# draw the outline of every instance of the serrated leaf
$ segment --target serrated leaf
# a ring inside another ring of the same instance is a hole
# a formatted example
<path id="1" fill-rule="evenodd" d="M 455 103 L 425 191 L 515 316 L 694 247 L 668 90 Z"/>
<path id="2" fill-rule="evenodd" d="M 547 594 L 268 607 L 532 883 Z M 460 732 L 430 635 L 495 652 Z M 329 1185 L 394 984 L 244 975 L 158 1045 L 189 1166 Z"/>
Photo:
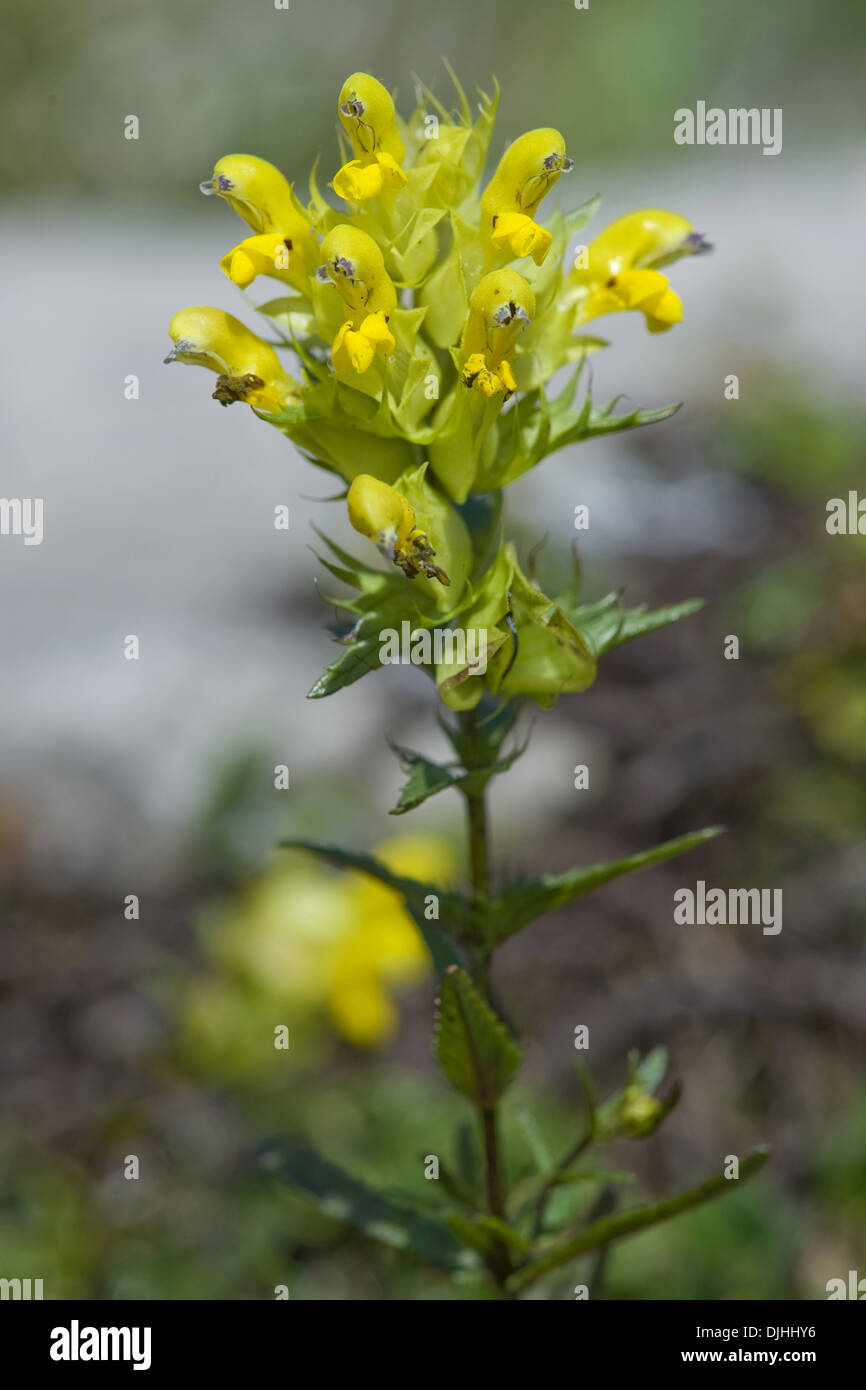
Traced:
<path id="1" fill-rule="evenodd" d="M 392 873 L 384 864 L 370 855 L 301 839 L 281 841 L 280 848 L 307 850 L 340 869 L 360 871 L 372 877 L 401 896 L 431 954 L 435 969 L 440 970 L 462 963 L 462 956 L 455 942 L 467 933 L 471 920 L 471 905 L 462 895 Z M 434 920 L 425 918 L 426 901 L 432 894 L 438 898 L 440 912 L 447 923 L 447 929 Z"/>
<path id="2" fill-rule="evenodd" d="M 436 1026 L 436 1053 L 445 1075 L 454 1088 L 483 1109 L 490 1109 L 508 1086 L 521 1062 L 519 1049 L 503 1024 L 480 993 L 465 970 L 452 966 L 444 973 L 441 983 Z"/>
<path id="3" fill-rule="evenodd" d="M 744 1158 L 739 1167 L 739 1182 L 733 1183 L 719 1173 L 701 1184 L 655 1204 L 599 1220 L 577 1236 L 522 1267 L 512 1275 L 507 1284 L 508 1290 L 515 1292 L 525 1288 L 547 1272 L 623 1237 L 640 1232 L 732 1191 L 759 1171 L 769 1157 L 769 1149 L 758 1149 Z"/>
<path id="4" fill-rule="evenodd" d="M 259 1165 L 263 1172 L 300 1188 L 312 1197 L 325 1214 L 351 1225 L 377 1241 L 448 1269 L 464 1268 L 473 1262 L 447 1223 L 402 1201 L 375 1190 L 309 1149 L 280 1141 L 265 1146 L 259 1155 Z"/>
<path id="5" fill-rule="evenodd" d="M 560 874 L 545 874 L 534 880 L 518 884 L 508 889 L 490 904 L 486 920 L 491 939 L 498 942 L 506 939 L 547 912 L 558 908 L 614 879 L 667 860 L 692 849 L 714 838 L 722 832 L 721 827 L 710 827 L 665 842 L 649 850 L 621 859 Z"/>

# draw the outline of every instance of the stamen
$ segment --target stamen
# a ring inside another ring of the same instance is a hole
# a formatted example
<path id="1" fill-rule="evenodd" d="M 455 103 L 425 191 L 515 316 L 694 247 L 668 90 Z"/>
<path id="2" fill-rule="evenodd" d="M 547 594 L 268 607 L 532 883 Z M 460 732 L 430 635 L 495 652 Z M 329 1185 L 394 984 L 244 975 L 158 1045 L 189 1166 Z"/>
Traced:
<path id="1" fill-rule="evenodd" d="M 714 248 L 712 244 L 703 233 L 693 231 L 686 236 L 684 245 L 688 246 L 692 254 L 700 254 L 712 251 Z"/>

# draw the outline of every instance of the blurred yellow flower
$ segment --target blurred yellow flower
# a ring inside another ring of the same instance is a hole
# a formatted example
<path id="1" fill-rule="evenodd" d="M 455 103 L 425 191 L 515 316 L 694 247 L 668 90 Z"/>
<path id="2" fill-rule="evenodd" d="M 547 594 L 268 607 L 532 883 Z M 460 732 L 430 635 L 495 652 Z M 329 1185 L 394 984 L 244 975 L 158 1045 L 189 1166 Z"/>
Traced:
<path id="1" fill-rule="evenodd" d="M 183 1030 L 187 1051 L 204 1065 L 236 1076 L 270 1070 L 274 1060 L 273 1027 L 282 1024 L 290 1029 L 292 1051 L 307 1054 L 325 1022 L 356 1047 L 374 1047 L 386 1043 L 395 1033 L 399 1017 L 392 995 L 394 988 L 423 979 L 431 969 L 429 953 L 399 895 L 361 874 L 339 874 L 326 869 L 303 854 L 285 854 L 243 890 L 238 900 L 205 923 L 206 948 L 212 964 L 211 973 L 194 981 L 185 995 Z M 450 847 L 437 836 L 401 835 L 380 843 L 375 855 L 395 873 L 447 885 L 456 870 Z"/>

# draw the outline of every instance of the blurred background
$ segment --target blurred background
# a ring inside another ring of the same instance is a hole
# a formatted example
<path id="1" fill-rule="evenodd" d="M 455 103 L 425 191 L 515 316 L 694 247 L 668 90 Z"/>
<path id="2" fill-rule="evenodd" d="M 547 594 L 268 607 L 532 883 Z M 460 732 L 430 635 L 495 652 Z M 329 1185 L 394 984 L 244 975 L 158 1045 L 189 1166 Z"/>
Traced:
<path id="1" fill-rule="evenodd" d="M 219 409 L 207 374 L 162 366 L 170 316 L 185 304 L 216 303 L 254 324 L 253 311 L 218 268 L 240 225 L 197 188 L 222 153 L 257 152 L 302 184 L 317 153 L 326 179 L 336 165 L 335 96 L 349 71 L 370 69 L 411 109 L 414 72 L 450 102 L 444 54 L 469 91 L 498 77 L 504 90 L 493 151 L 531 125 L 560 127 L 577 167 L 560 192 L 573 205 L 600 191 L 603 211 L 586 236 L 633 207 L 672 207 L 712 240 L 714 255 L 672 269 L 685 320 L 669 334 L 650 338 L 637 314 L 601 323 L 613 346 L 591 363 L 596 399 L 685 406 L 666 424 L 565 450 L 509 490 L 509 518 L 523 557 L 544 536 L 537 574 L 549 593 L 569 570 L 575 504 L 591 507 L 579 551 L 589 599 L 623 585 L 629 603 L 707 599 L 698 617 L 607 656 L 595 688 L 535 718 L 530 750 L 493 791 L 498 863 L 532 872 L 615 857 L 720 821 L 728 835 L 688 858 L 621 881 L 536 925 L 503 950 L 494 988 L 529 1057 L 510 1111 L 531 1108 L 553 1150 L 567 1146 L 581 1115 L 572 1035 L 588 1024 L 591 1068 L 602 1092 L 621 1083 L 628 1049 L 665 1044 L 686 1094 L 660 1134 L 610 1155 L 639 1174 L 629 1199 L 668 1193 L 766 1140 L 775 1156 L 759 1180 L 715 1205 L 615 1248 L 593 1298 L 822 1299 L 827 1279 L 866 1269 L 866 1118 L 863 906 L 866 889 L 866 540 L 825 533 L 826 502 L 863 485 L 864 11 L 841 0 L 594 2 L 437 4 L 207 0 L 14 5 L 4 0 L 2 74 L 4 497 L 44 497 L 44 543 L 0 539 L 0 859 L 4 905 L 0 954 L 0 1276 L 44 1278 L 45 1297 L 258 1299 L 286 1283 L 293 1299 L 433 1299 L 469 1296 L 395 1252 L 373 1247 L 308 1205 L 251 1178 L 258 1141 L 291 1133 L 380 1186 L 422 1196 L 423 1155 L 448 1152 L 469 1115 L 438 1074 L 429 1052 L 434 981 L 400 908 L 368 885 L 272 849 L 289 832 L 378 850 L 408 873 L 461 877 L 461 804 L 448 792 L 403 821 L 388 816 L 402 778 L 385 740 L 441 753 L 429 683 L 413 668 L 379 673 L 324 702 L 303 698 L 332 654 L 309 520 L 342 535 L 334 483 L 243 409 Z M 709 884 L 784 889 L 784 930 L 676 927 L 671 894 L 701 877 Z M 783 108 L 784 153 L 673 145 L 673 112 L 696 104 Z M 506 1138 L 513 1173 L 525 1162 L 526 1136 L 509 1120 Z M 277 503 L 291 506 L 290 532 L 272 527 Z M 590 790 L 574 791 L 573 768 L 590 765 Z M 740 660 L 722 658 L 725 635 L 739 635 Z M 290 767 L 290 790 L 274 791 L 276 763 Z M 273 1049 L 277 1025 L 290 1027 L 290 1051 Z M 124 660 L 126 635 L 139 636 L 140 660 Z M 126 115 L 139 116 L 140 139 L 123 139 Z M 140 1158 L 139 1181 L 122 1176 L 129 1154 Z M 727 375 L 739 376 L 739 400 L 723 398 Z"/>

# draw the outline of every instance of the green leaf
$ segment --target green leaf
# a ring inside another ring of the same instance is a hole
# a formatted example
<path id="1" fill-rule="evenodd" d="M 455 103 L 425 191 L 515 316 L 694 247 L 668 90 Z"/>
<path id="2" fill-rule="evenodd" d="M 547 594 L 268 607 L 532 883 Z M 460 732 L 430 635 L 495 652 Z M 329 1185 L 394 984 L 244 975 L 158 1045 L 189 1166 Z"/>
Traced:
<path id="1" fill-rule="evenodd" d="M 392 815 L 403 814 L 415 808 L 437 793 L 450 788 L 457 788 L 467 792 L 479 792 L 494 775 L 505 772 L 525 751 L 526 744 L 519 746 L 506 756 L 495 763 L 476 771 L 466 771 L 461 768 L 452 769 L 445 765 L 438 764 L 415 752 L 392 744 L 405 769 L 409 771 L 409 779 L 401 790 L 397 805 L 390 811 Z"/>
<path id="2" fill-rule="evenodd" d="M 345 645 L 340 655 L 332 662 L 315 682 L 308 693 L 310 699 L 324 698 L 354 683 L 365 675 L 379 668 L 381 664 L 380 658 L 381 640 L 378 629 L 372 634 L 355 637 Z"/>
<path id="3" fill-rule="evenodd" d="M 710 827 L 665 842 L 653 848 L 625 858 L 559 874 L 544 874 L 537 879 L 517 884 L 506 891 L 491 903 L 487 916 L 487 927 L 493 941 L 499 942 L 506 939 L 544 914 L 590 892 L 615 878 L 667 860 L 695 848 L 722 833 L 721 827 Z"/>
<path id="4" fill-rule="evenodd" d="M 611 1216 L 598 1221 L 577 1236 L 547 1252 L 538 1259 L 525 1265 L 511 1276 L 507 1286 L 511 1292 L 524 1289 L 544 1274 L 576 1258 L 626 1236 L 640 1232 L 733 1190 L 763 1167 L 769 1155 L 768 1148 L 758 1148 L 740 1162 L 738 1183 L 717 1174 L 698 1186 L 656 1204 Z"/>
<path id="5" fill-rule="evenodd" d="M 290 849 L 305 849 L 340 869 L 364 872 L 400 895 L 427 945 L 437 971 L 463 962 L 453 938 L 461 939 L 468 934 L 471 920 L 471 906 L 462 895 L 392 873 L 384 864 L 370 855 L 301 839 L 281 841 L 280 847 Z M 438 897 L 440 911 L 448 924 L 447 930 L 424 916 L 427 899 L 434 894 Z"/>
<path id="6" fill-rule="evenodd" d="M 445 1075 L 454 1088 L 483 1109 L 490 1109 L 508 1086 L 521 1062 L 519 1049 L 505 1027 L 479 992 L 465 970 L 452 966 L 444 973 L 441 983 L 436 1024 L 436 1053 Z"/>
<path id="7" fill-rule="evenodd" d="M 523 1132 L 532 1156 L 534 1165 L 537 1173 L 548 1173 L 554 1168 L 555 1160 L 542 1134 L 539 1126 L 534 1116 L 527 1110 L 520 1108 L 514 1112 L 514 1119 Z"/>
<path id="8" fill-rule="evenodd" d="M 415 808 L 439 792 L 458 785 L 463 775 L 462 770 L 453 770 L 446 766 L 438 764 L 411 750 L 392 745 L 409 777 L 401 791 L 396 805 L 389 813 L 393 815 L 403 814 Z"/>
<path id="9" fill-rule="evenodd" d="M 611 648 L 674 623 L 700 610 L 704 601 L 700 599 L 693 599 L 648 612 L 645 605 L 630 609 L 623 609 L 619 594 L 611 593 L 595 603 L 589 605 L 573 606 L 565 595 L 557 600 L 572 622 L 579 630 L 597 658 Z"/>
<path id="10" fill-rule="evenodd" d="M 311 1150 L 281 1141 L 264 1146 L 259 1157 L 259 1166 L 264 1172 L 300 1188 L 311 1196 L 325 1214 L 351 1225 L 373 1239 L 448 1269 L 456 1269 L 474 1263 L 445 1221 L 371 1188 Z"/>

